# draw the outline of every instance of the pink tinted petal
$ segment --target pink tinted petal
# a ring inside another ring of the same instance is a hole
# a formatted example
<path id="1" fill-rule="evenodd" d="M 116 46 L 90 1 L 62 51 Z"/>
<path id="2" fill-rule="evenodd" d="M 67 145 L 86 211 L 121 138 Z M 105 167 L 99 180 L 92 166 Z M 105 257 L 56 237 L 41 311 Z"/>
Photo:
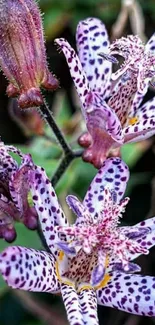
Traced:
<path id="1" fill-rule="evenodd" d="M 55 264 L 56 261 L 54 256 L 43 251 L 39 251 L 22 247 L 17 246 L 13 246 L 6 249 L 0 254 L 0 271 L 3 277 L 10 287 L 29 291 L 40 292 L 55 292 L 60 291 L 59 283 L 56 275 Z"/>
<path id="2" fill-rule="evenodd" d="M 141 236 L 134 239 L 134 240 L 144 248 L 149 249 L 155 245 L 155 217 L 152 218 L 148 219 L 147 219 L 133 226 L 127 227 L 121 227 L 121 231 L 132 235 L 138 228 L 139 234 L 141 231 Z M 133 260 L 137 258 L 140 254 L 137 253 L 133 254 L 128 253 L 130 260 Z M 147 232 L 144 231 L 147 229 L 147 227 L 149 231 Z M 143 233 L 144 232 L 144 235 Z"/>
<path id="3" fill-rule="evenodd" d="M 84 324 L 89 325 L 99 325 L 99 322 L 97 312 L 97 299 L 96 292 L 92 289 L 84 289 L 86 290 L 82 290 L 78 293 L 80 303 L 83 316 L 83 318 Z"/>
<path id="4" fill-rule="evenodd" d="M 129 125 L 123 129 L 124 139 L 124 143 L 136 142 L 141 141 L 147 139 L 153 135 L 155 134 L 155 117 L 151 118 L 147 118 L 143 117 L 139 122 L 133 125 Z"/>
<path id="5" fill-rule="evenodd" d="M 122 128 L 120 121 L 114 111 L 107 105 L 105 101 L 103 102 L 101 98 L 95 93 L 89 93 L 87 100 L 86 119 L 87 128 L 92 138 L 92 142 L 88 148 L 84 151 L 83 158 L 84 160 L 92 163 L 95 167 L 100 168 L 107 157 L 112 146 L 120 146 L 123 142 Z"/>
<path id="6" fill-rule="evenodd" d="M 96 213 L 97 214 L 102 210 L 104 195 L 105 197 L 105 193 L 104 189 L 107 188 L 109 189 L 112 195 L 112 197 L 115 203 L 119 203 L 123 196 L 125 191 L 127 182 L 129 178 L 129 171 L 127 165 L 119 158 L 110 158 L 105 161 L 105 162 L 103 166 L 98 172 L 96 176 L 93 180 L 90 186 L 84 199 L 83 203 L 88 209 L 95 218 Z"/>
<path id="7" fill-rule="evenodd" d="M 34 167 L 34 163 L 33 162 L 30 154 L 28 154 L 23 156 L 23 160 L 20 167 L 19 167 L 17 171 L 13 173 L 11 179 L 9 183 L 9 188 L 12 199 L 16 206 L 18 210 L 22 212 L 23 214 L 24 209 L 28 208 L 29 205 L 28 204 L 27 197 L 29 189 L 28 178 L 28 171 Z"/>
<path id="8" fill-rule="evenodd" d="M 97 91 L 101 95 L 107 96 L 109 94 L 110 86 L 110 79 L 112 67 L 112 63 L 103 59 L 98 55 L 102 52 L 108 53 L 109 41 L 106 28 L 102 21 L 96 18 L 88 18 L 79 22 L 77 28 L 76 38 L 79 57 L 83 68 L 87 76 L 92 91 Z"/>
<path id="9" fill-rule="evenodd" d="M 77 55 L 74 50 L 66 40 L 62 38 L 58 39 L 55 40 L 55 41 L 59 46 L 63 52 L 65 56 L 70 70 L 71 76 L 72 77 L 80 100 L 82 104 L 82 107 L 85 108 L 86 106 L 86 100 L 89 89 L 89 84 L 87 78 L 83 69 L 80 61 Z"/>
<path id="10" fill-rule="evenodd" d="M 68 223 L 66 218 L 58 202 L 58 200 L 55 192 L 43 168 L 42 168 L 38 166 L 35 171 L 33 171 L 29 172 L 29 180 L 31 191 L 33 196 L 33 200 L 35 208 L 38 214 L 42 230 L 46 240 L 47 244 L 49 247 L 51 251 L 56 253 L 55 248 L 56 230 L 53 228 L 58 225 L 61 226 L 66 226 Z"/>
<path id="11" fill-rule="evenodd" d="M 15 172 L 18 167 L 18 165 L 17 163 L 9 153 L 7 153 L 11 150 L 8 150 L 9 147 L 5 145 L 4 144 L 4 143 L 0 141 L 0 154 L 1 168 L 1 172 L 5 175 L 9 177 L 12 173 L 14 170 Z M 12 147 L 15 149 L 17 148 Z"/>
<path id="12" fill-rule="evenodd" d="M 135 275 L 128 275 L 121 273 L 115 273 L 117 272 L 110 274 L 111 277 L 109 281 L 106 286 L 98 290 L 97 293 L 98 304 L 111 307 L 127 312 L 134 314 L 146 316 L 155 316 L 155 277 Z"/>
<path id="13" fill-rule="evenodd" d="M 83 325 L 83 319 L 81 307 L 79 302 L 78 295 L 74 287 L 70 285 L 67 285 L 62 283 L 61 286 L 61 292 L 64 304 L 66 309 L 67 315 L 68 320 L 70 325 Z"/>
<path id="14" fill-rule="evenodd" d="M 100 97 L 95 93 L 90 93 L 87 98 L 86 121 L 88 130 L 93 138 L 94 128 L 96 128 L 100 129 L 105 132 L 112 137 L 112 139 L 120 143 L 122 143 L 122 130 L 120 121 L 114 111 L 108 106 L 104 100 L 103 102 L 101 97 Z"/>

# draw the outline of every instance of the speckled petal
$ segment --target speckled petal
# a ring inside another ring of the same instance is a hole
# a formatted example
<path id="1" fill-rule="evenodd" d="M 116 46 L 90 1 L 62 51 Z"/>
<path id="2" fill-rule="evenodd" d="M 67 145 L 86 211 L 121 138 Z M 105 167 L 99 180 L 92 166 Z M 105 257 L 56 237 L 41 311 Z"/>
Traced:
<path id="1" fill-rule="evenodd" d="M 17 163 L 9 153 L 8 146 L 4 145 L 4 143 L 0 141 L 0 174 L 6 175 L 6 177 L 10 177 L 10 176 L 14 170 L 15 172 L 18 167 L 18 165 Z M 15 149 L 17 148 L 12 147 Z"/>
<path id="2" fill-rule="evenodd" d="M 141 120 L 133 125 L 129 125 L 123 129 L 124 139 L 124 143 L 136 142 L 141 141 L 147 139 L 153 135 L 155 134 L 155 117 L 150 118 L 146 118 L 144 116 Z"/>
<path id="3" fill-rule="evenodd" d="M 86 290 L 81 290 L 79 294 L 78 293 L 80 303 L 83 316 L 84 324 L 87 325 L 97 325 L 99 324 L 97 312 L 97 299 L 96 292 L 92 289 L 84 289 Z"/>
<path id="4" fill-rule="evenodd" d="M 115 273 L 110 274 L 111 277 L 109 281 L 106 286 L 98 290 L 97 293 L 98 304 L 115 308 L 134 314 L 146 316 L 155 316 L 155 277 L 135 275 L 128 275 L 121 273 Z"/>
<path id="5" fill-rule="evenodd" d="M 125 136 L 125 142 L 127 143 L 132 141 L 133 142 L 139 141 L 145 139 L 146 139 L 151 136 L 155 133 L 154 128 L 155 130 L 155 97 L 152 98 L 152 99 L 148 101 L 143 105 L 139 108 L 135 106 L 132 111 L 134 115 L 128 116 L 131 117 L 131 120 L 135 118 L 137 119 L 137 123 L 133 124 L 135 125 L 130 125 L 125 128 L 124 128 L 123 132 Z"/>
<path id="6" fill-rule="evenodd" d="M 84 325 L 83 320 L 81 307 L 79 302 L 78 295 L 74 287 L 70 285 L 67 285 L 62 283 L 61 286 L 61 291 L 64 304 L 66 309 L 67 315 L 68 320 L 70 325 Z"/>
<path id="7" fill-rule="evenodd" d="M 100 95 L 105 97 L 109 95 L 110 85 L 110 80 L 112 65 L 112 63 L 103 59 L 98 55 L 102 52 L 108 53 L 109 41 L 107 33 L 105 26 L 102 21 L 96 18 L 88 18 L 79 22 L 77 28 L 76 38 L 79 57 L 83 68 L 86 74 L 90 84 L 91 90 L 95 90 L 100 93 Z"/>
<path id="8" fill-rule="evenodd" d="M 155 217 L 152 218 L 148 219 L 147 219 L 133 226 L 127 227 L 121 227 L 121 232 L 125 232 L 126 233 L 130 236 L 131 233 L 131 236 L 134 232 L 134 231 L 138 229 L 141 234 L 141 236 L 140 237 L 136 236 L 134 240 L 143 247 L 147 249 L 149 249 L 153 246 L 155 245 Z M 131 261 L 132 260 L 133 260 L 139 256 L 140 254 L 137 253 L 133 254 L 134 253 L 130 254 L 128 251 L 128 255 Z M 144 230 L 148 228 L 149 231 L 147 232 L 146 233 Z M 143 235 L 143 230 L 144 232 L 144 234 Z M 132 237 L 133 239 L 133 236 Z"/>
<path id="9" fill-rule="evenodd" d="M 66 40 L 62 38 L 58 39 L 55 40 L 55 41 L 59 46 L 62 50 L 65 56 L 70 70 L 71 76 L 72 77 L 80 100 L 81 100 L 82 106 L 84 109 L 86 106 L 86 102 L 88 91 L 90 91 L 89 83 L 88 82 L 87 78 L 83 69 L 80 61 L 75 51 L 74 50 Z"/>
<path id="10" fill-rule="evenodd" d="M 87 209 L 91 212 L 92 216 L 94 216 L 99 213 L 102 209 L 103 200 L 104 196 L 104 188 L 108 188 L 111 191 L 112 197 L 115 203 L 119 203 L 125 191 L 127 182 L 129 177 L 129 171 L 127 165 L 119 158 L 110 158 L 105 161 L 105 162 L 103 166 L 99 171 L 94 179 L 91 184 L 84 199 L 83 204 L 89 208 Z"/>
<path id="11" fill-rule="evenodd" d="M 33 196 L 33 200 L 35 208 L 38 214 L 41 225 L 42 230 L 46 240 L 47 244 L 52 252 L 56 254 L 54 242 L 56 239 L 56 232 L 54 228 L 56 226 L 64 226 L 68 225 L 67 219 L 66 218 L 60 206 L 55 192 L 43 168 L 39 167 L 37 167 L 35 171 L 30 171 L 29 174 L 29 179 L 31 190 Z"/>
<path id="12" fill-rule="evenodd" d="M 39 251 L 22 247 L 17 246 L 13 246 L 6 249 L 0 254 L 0 271 L 3 277 L 10 287 L 29 291 L 40 292 L 56 292 L 60 291 L 60 287 L 59 283 L 57 279 L 55 267 L 55 257 L 51 254 L 49 254 L 43 251 Z"/>
<path id="13" fill-rule="evenodd" d="M 139 108 L 138 108 L 136 113 L 135 114 L 139 120 L 143 122 L 144 121 L 147 119 L 151 118 L 155 120 L 155 97 L 152 98 L 152 99 L 148 101 L 143 105 Z"/>
<path id="14" fill-rule="evenodd" d="M 148 51 L 155 53 L 155 32 L 148 41 L 145 46 L 145 49 Z"/>
<path id="15" fill-rule="evenodd" d="M 118 117 L 121 122 L 122 127 L 123 126 L 127 119 L 128 115 L 130 112 L 130 108 L 132 104 L 133 100 L 133 97 L 137 89 L 137 79 L 129 75 L 128 79 L 125 81 L 123 81 L 123 76 L 121 79 L 116 85 L 110 98 L 108 101 L 108 105 L 114 110 Z"/>

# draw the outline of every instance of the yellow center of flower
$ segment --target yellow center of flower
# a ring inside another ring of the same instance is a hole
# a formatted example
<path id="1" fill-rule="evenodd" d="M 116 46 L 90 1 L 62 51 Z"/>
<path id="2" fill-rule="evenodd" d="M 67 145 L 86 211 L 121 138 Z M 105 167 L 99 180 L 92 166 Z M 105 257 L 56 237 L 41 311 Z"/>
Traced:
<path id="1" fill-rule="evenodd" d="M 129 119 L 128 124 L 130 125 L 134 125 L 139 121 L 138 117 L 135 116 L 135 117 Z"/>
<path id="2" fill-rule="evenodd" d="M 62 284 L 62 282 L 67 285 L 74 287 L 76 286 L 76 277 L 74 283 L 74 279 L 72 280 L 69 279 L 61 276 L 59 269 L 59 265 L 64 259 L 65 255 L 63 251 L 59 251 L 58 259 L 57 260 L 55 265 L 56 273 L 58 279 Z M 82 280 L 78 285 L 77 291 L 79 292 L 83 290 L 86 290 L 93 289 L 97 290 L 106 286 L 110 279 L 111 278 L 109 274 L 107 273 L 106 273 L 99 284 L 98 285 L 93 287 L 92 285 L 84 281 L 82 284 Z M 105 269 L 108 267 L 109 263 L 109 258 L 107 255 L 105 263 Z"/>
<path id="3" fill-rule="evenodd" d="M 101 289 L 101 288 L 105 287 L 110 280 L 111 278 L 109 274 L 107 272 L 104 277 L 100 283 L 96 286 L 95 285 L 95 290 Z"/>
<path id="4" fill-rule="evenodd" d="M 62 282 L 67 285 L 74 287 L 74 283 L 70 281 L 69 282 L 66 278 L 64 281 L 61 277 L 59 270 L 59 261 L 61 262 L 63 260 L 64 256 L 65 255 L 63 251 L 59 251 L 58 259 L 55 264 L 56 274 L 57 277 L 60 282 Z"/>

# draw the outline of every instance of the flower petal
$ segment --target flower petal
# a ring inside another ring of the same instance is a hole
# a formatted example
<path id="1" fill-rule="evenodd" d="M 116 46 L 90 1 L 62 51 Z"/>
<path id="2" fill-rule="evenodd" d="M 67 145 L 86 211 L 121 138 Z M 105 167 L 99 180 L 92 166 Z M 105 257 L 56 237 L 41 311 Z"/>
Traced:
<path id="1" fill-rule="evenodd" d="M 110 274 L 111 277 L 109 281 L 106 286 L 98 290 L 97 293 L 98 304 L 115 308 L 134 314 L 142 315 L 147 316 L 155 316 L 155 277 L 135 275 L 128 275 L 121 273 L 115 273 Z"/>
<path id="2" fill-rule="evenodd" d="M 23 156 L 23 160 L 20 167 L 19 167 L 17 171 L 13 173 L 9 183 L 9 188 L 12 199 L 15 204 L 15 205 L 20 212 L 23 213 L 24 209 L 26 209 L 28 208 L 28 204 L 27 197 L 29 189 L 28 178 L 28 171 L 34 167 L 34 164 L 30 155 L 28 154 Z"/>
<path id="3" fill-rule="evenodd" d="M 83 316 L 83 318 L 84 324 L 89 325 L 97 325 L 99 324 L 97 312 L 97 298 L 95 290 L 91 289 L 84 289 L 79 292 L 79 295 L 78 293 L 80 303 Z"/>
<path id="4" fill-rule="evenodd" d="M 148 219 L 147 219 L 133 226 L 127 227 L 121 227 L 121 232 L 125 233 L 127 237 L 128 236 L 130 239 L 130 233 L 133 239 L 140 245 L 144 248 L 149 249 L 153 246 L 155 245 L 155 217 L 152 218 Z M 133 254 L 128 253 L 129 258 L 130 260 L 134 260 L 136 258 L 141 254 L 137 253 Z M 134 239 L 133 236 L 134 232 L 138 233 L 137 232 L 137 230 L 138 228 L 138 232 L 142 235 L 140 236 L 136 235 Z M 147 228 L 150 231 L 146 231 Z"/>
<path id="5" fill-rule="evenodd" d="M 155 53 L 155 32 L 148 41 L 145 46 L 146 51 L 149 51 Z"/>
<path id="6" fill-rule="evenodd" d="M 112 63 L 103 59 L 98 55 L 102 52 L 108 53 L 109 41 L 107 31 L 102 21 L 96 18 L 88 18 L 79 22 L 77 28 L 76 38 L 79 57 L 83 68 L 87 76 L 92 91 L 97 91 L 101 95 L 105 97 L 109 95 L 110 87 L 110 79 L 112 67 Z"/>
<path id="7" fill-rule="evenodd" d="M 123 132 L 125 136 L 125 142 L 127 143 L 133 141 L 131 142 L 135 142 L 146 139 L 153 135 L 155 132 L 155 112 L 154 114 L 155 108 L 155 97 L 152 98 L 152 99 L 148 101 L 143 105 L 139 108 L 136 108 L 134 111 L 134 115 L 138 122 L 133 125 L 129 125 L 125 128 L 124 128 Z"/>
<path id="8" fill-rule="evenodd" d="M 107 105 L 105 101 L 102 101 L 102 97 L 99 97 L 97 93 L 90 93 L 87 98 L 87 109 L 85 109 L 86 114 L 85 118 L 86 120 L 87 128 L 92 138 L 92 142 L 89 147 L 84 151 L 83 158 L 86 161 L 93 163 L 95 167 L 100 168 L 107 157 L 110 149 L 113 146 L 119 146 L 123 143 L 123 139 L 122 128 L 120 121 L 114 111 Z"/>
<path id="9" fill-rule="evenodd" d="M 29 171 L 29 180 L 31 191 L 33 196 L 33 200 L 35 208 L 38 214 L 41 225 L 42 230 L 46 241 L 51 251 L 57 254 L 57 251 L 55 247 L 56 233 L 55 226 L 64 226 L 69 225 L 66 218 L 58 202 L 56 194 L 43 168 L 38 166 L 35 171 Z"/>
<path id="10" fill-rule="evenodd" d="M 83 69 L 80 61 L 75 51 L 74 50 L 66 40 L 62 38 L 58 39 L 55 40 L 55 41 L 59 46 L 63 52 L 65 56 L 70 70 L 71 76 L 72 77 L 80 100 L 82 104 L 82 107 L 85 108 L 86 106 L 86 102 L 88 91 L 90 91 L 89 84 L 87 78 Z M 85 114 L 84 111 L 83 114 Z"/>
<path id="11" fill-rule="evenodd" d="M 87 106 L 88 106 L 86 110 L 87 116 L 86 121 L 88 130 L 92 136 L 92 138 L 95 133 L 94 131 L 93 133 L 93 128 L 95 128 L 105 132 L 112 137 L 112 139 L 120 143 L 122 143 L 122 130 L 120 121 L 114 111 L 107 105 L 105 101 L 95 93 L 90 93 L 87 99 Z"/>
<path id="12" fill-rule="evenodd" d="M 67 315 L 68 320 L 70 325 L 84 325 L 83 320 L 81 307 L 79 302 L 78 295 L 74 287 L 70 285 L 67 285 L 62 283 L 61 286 L 61 291 L 64 304 L 66 309 Z"/>
<path id="13" fill-rule="evenodd" d="M 31 291 L 48 292 L 55 292 L 60 291 L 60 288 L 56 273 L 55 266 L 55 257 L 51 254 L 49 254 L 43 251 L 39 251 L 22 247 L 17 246 L 13 246 L 6 249 L 0 254 L 0 271 L 3 277 L 10 287 L 14 288 Z"/>
<path id="14" fill-rule="evenodd" d="M 111 191 L 112 197 L 115 203 L 119 203 L 125 191 L 127 182 L 129 177 L 129 171 L 127 165 L 119 158 L 110 158 L 105 161 L 105 162 L 103 166 L 99 171 L 93 180 L 90 186 L 84 199 L 83 204 L 87 207 L 88 207 L 89 212 L 91 212 L 92 216 L 94 216 L 99 212 L 102 210 L 103 200 L 105 193 L 104 189 L 107 188 Z"/>
<path id="15" fill-rule="evenodd" d="M 155 97 L 152 98 L 152 99 L 148 101 L 143 105 L 139 108 L 138 109 L 136 113 L 135 113 L 138 119 L 142 121 L 146 120 L 144 119 L 154 118 L 155 120 Z"/>
<path id="16" fill-rule="evenodd" d="M 90 221 L 90 214 L 88 210 L 78 199 L 78 198 L 72 195 L 68 195 L 66 199 L 67 203 L 72 210 L 77 216 L 79 218 L 77 218 L 75 223 L 76 227 L 80 222 L 80 226 L 82 224 L 86 224 L 88 220 L 89 223 Z"/>
<path id="17" fill-rule="evenodd" d="M 124 143 L 136 142 L 148 139 L 150 137 L 155 134 L 155 117 L 149 118 L 145 118 L 145 116 L 143 116 L 143 118 L 138 122 L 133 125 L 129 125 L 123 129 L 124 139 Z"/>
<path id="18" fill-rule="evenodd" d="M 17 163 L 13 158 L 13 157 L 9 155 L 8 151 L 8 146 L 4 145 L 4 143 L 0 141 L 0 174 L 4 175 L 5 173 L 6 177 L 10 177 L 10 176 L 14 170 L 15 172 L 18 167 L 18 165 Z"/>
<path id="19" fill-rule="evenodd" d="M 123 81 L 123 76 L 122 78 L 116 85 L 116 86 L 113 91 L 112 95 L 109 100 L 108 103 L 108 104 L 112 110 L 113 109 L 116 114 L 121 122 L 122 126 L 126 122 L 128 115 L 130 112 L 130 108 L 132 104 L 133 99 L 133 95 L 136 93 L 137 87 L 137 79 L 129 75 L 128 79 L 125 81 Z"/>

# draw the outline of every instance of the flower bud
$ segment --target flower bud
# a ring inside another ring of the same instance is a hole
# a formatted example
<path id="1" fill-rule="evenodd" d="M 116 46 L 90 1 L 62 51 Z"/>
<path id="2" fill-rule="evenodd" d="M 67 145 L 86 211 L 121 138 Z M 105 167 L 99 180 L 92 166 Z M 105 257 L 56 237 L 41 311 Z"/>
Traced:
<path id="1" fill-rule="evenodd" d="M 41 17 L 39 9 L 35 1 L 33 0 L 0 0 L 0 64 L 3 71 L 10 83 L 7 88 L 7 92 L 8 96 L 19 96 L 18 102 L 21 108 L 25 108 L 39 106 L 43 103 L 43 98 L 39 87 L 43 87 L 46 89 L 50 89 L 55 90 L 58 86 L 58 80 L 49 72 L 46 59 L 46 55 L 43 32 Z"/>

